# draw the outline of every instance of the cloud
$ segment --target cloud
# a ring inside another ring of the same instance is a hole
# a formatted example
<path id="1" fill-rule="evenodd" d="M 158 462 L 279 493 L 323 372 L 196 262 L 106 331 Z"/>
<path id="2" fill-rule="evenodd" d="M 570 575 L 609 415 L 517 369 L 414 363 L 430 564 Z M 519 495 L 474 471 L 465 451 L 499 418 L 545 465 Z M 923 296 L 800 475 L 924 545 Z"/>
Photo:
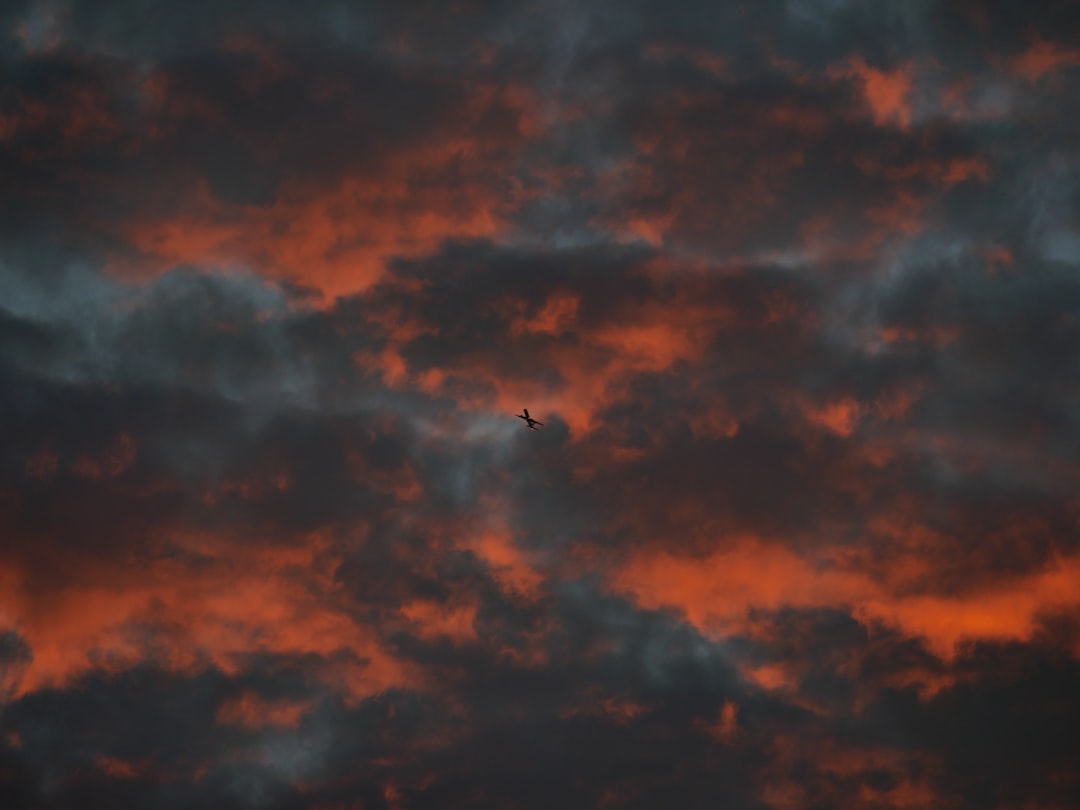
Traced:
<path id="1" fill-rule="evenodd" d="M 1074 6 L 1052 2 L 1031 15 L 981 1 L 880 9 L 864 3 L 791 0 L 746 5 L 601 3 L 582 8 L 483 1 L 451 4 L 149 4 L 10 3 L 0 10 L 0 172 L 0 516 L 0 803 L 14 807 L 696 807 L 991 807 L 1067 808 L 1075 789 L 1078 553 L 1076 248 Z M 533 433 L 512 416 L 524 406 L 545 425 Z"/>

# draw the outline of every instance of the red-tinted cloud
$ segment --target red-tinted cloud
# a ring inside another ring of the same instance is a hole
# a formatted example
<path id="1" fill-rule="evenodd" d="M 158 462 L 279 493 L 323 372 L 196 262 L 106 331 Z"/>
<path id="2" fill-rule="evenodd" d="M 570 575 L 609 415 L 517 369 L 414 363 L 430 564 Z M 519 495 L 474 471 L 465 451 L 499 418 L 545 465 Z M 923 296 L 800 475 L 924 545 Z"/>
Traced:
<path id="1" fill-rule="evenodd" d="M 848 562 L 840 550 L 811 561 L 784 549 L 747 538 L 701 559 L 681 560 L 659 551 L 635 555 L 613 574 L 612 587 L 631 594 L 646 608 L 674 607 L 705 632 L 723 636 L 754 632 L 750 617 L 755 611 L 828 608 L 848 611 L 871 626 L 879 623 L 926 642 L 937 654 L 949 660 L 959 644 L 983 639 L 1028 641 L 1038 631 L 1040 618 L 1053 612 L 1076 609 L 1080 562 L 1073 558 L 1051 561 L 1045 569 L 1030 575 L 989 582 L 974 591 L 956 595 L 910 593 L 911 583 L 927 572 L 918 556 L 896 560 L 890 580 L 877 583 L 871 573 L 860 569 L 858 558 Z"/>
<path id="2" fill-rule="evenodd" d="M 341 172 L 315 184 L 302 177 L 283 181 L 270 205 L 242 206 L 218 199 L 199 178 L 179 178 L 182 187 L 170 189 L 170 200 L 159 215 L 137 216 L 124 224 L 120 236 L 139 253 L 138 262 L 118 261 L 116 269 L 143 275 L 149 267 L 162 271 L 183 263 L 226 268 L 239 265 L 274 278 L 311 286 L 330 297 L 364 289 L 381 276 L 391 258 L 426 255 L 447 239 L 497 237 L 517 203 L 499 184 L 513 156 L 514 140 L 533 134 L 534 103 L 524 90 L 484 86 L 468 89 L 464 106 L 428 140 L 384 153 L 376 166 L 357 171 L 344 162 Z M 488 116 L 493 109 L 516 119 L 516 132 L 486 134 L 468 130 L 468 122 Z"/>
<path id="3" fill-rule="evenodd" d="M 0 805 L 24 806 L 605 807 L 697 806 L 722 796 L 729 807 L 1066 807 L 1075 787 L 1080 571 L 1075 363 L 1080 347 L 1074 240 L 1075 13 L 1056 3 L 1026 17 L 981 3 L 883 13 L 856 4 L 553 6 L 481 1 L 408 9 L 193 3 L 135 15 L 122 3 L 0 9 L 0 30 L 11 33 L 0 100 L 0 227 L 0 692 L 7 731 L 0 740 Z M 545 425 L 532 433 L 513 416 L 524 406 Z"/>
<path id="4" fill-rule="evenodd" d="M 1080 50 L 1070 48 L 1049 40 L 1035 39 L 1029 48 L 1012 60 L 1011 68 L 1017 74 L 1031 83 L 1047 76 L 1080 64 Z"/>
<path id="5" fill-rule="evenodd" d="M 308 537 L 293 548 L 263 549 L 234 544 L 224 537 L 182 535 L 164 543 L 173 552 L 164 558 L 135 560 L 123 567 L 90 560 L 82 564 L 83 582 L 56 589 L 30 579 L 12 562 L 7 563 L 6 623 L 24 638 L 34 654 L 18 682 L 17 695 L 45 688 L 63 688 L 85 674 L 101 670 L 117 672 L 146 663 L 169 670 L 192 671 L 212 664 L 226 672 L 239 672 L 250 657 L 262 654 L 294 656 L 314 655 L 325 660 L 316 675 L 331 687 L 356 700 L 393 686 L 415 683 L 416 674 L 381 646 L 373 631 L 355 620 L 333 594 L 332 561 L 319 537 Z"/>
<path id="6" fill-rule="evenodd" d="M 878 126 L 895 125 L 905 128 L 909 127 L 911 116 L 910 96 L 912 91 L 912 81 L 911 70 L 903 67 L 890 71 L 879 70 L 866 64 L 865 60 L 859 55 L 851 59 L 845 67 L 833 69 L 836 75 L 850 77 L 858 83 L 866 103 L 869 107 L 874 121 Z"/>

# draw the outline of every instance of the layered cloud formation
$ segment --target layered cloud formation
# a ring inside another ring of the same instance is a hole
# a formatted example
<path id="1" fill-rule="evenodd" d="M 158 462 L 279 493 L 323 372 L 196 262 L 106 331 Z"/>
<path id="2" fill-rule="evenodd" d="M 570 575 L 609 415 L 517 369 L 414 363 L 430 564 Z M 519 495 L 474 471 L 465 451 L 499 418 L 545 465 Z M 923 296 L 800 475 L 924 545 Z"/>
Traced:
<path id="1" fill-rule="evenodd" d="M 0 805 L 13 808 L 659 808 L 1071 808 L 1080 789 L 1080 465 L 1080 162 L 1080 10 L 1071 3 L 776 1 L 740 4 L 634 2 L 194 3 L 18 1 L 0 10 Z M 531 433 L 512 415 L 525 406 L 546 426 Z"/>

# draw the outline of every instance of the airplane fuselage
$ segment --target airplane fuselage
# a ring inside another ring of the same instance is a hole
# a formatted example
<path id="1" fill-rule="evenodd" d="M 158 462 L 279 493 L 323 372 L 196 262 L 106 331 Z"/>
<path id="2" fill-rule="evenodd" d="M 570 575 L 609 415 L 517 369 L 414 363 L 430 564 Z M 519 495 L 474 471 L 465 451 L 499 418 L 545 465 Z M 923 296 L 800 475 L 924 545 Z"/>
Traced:
<path id="1" fill-rule="evenodd" d="M 516 416 L 526 421 L 528 428 L 532 430 L 538 430 L 537 424 L 543 426 L 543 423 L 532 418 L 529 414 L 527 409 L 523 409 L 523 414 L 517 414 Z"/>

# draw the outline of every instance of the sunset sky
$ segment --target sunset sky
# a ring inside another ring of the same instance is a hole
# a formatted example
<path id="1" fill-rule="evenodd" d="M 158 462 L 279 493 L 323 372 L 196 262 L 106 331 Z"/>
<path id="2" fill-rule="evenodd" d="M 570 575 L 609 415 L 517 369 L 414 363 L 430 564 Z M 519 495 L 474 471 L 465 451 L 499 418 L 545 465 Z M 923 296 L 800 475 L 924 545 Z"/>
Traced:
<path id="1" fill-rule="evenodd" d="M 351 2 L 344 0 L 4 0 L 0 10 L 0 806 L 7 810 L 624 810 L 1075 810 L 1080 792 L 1080 2 L 972 0 L 491 0 Z M 535 433 L 514 416 L 524 407 L 545 426 Z"/>

